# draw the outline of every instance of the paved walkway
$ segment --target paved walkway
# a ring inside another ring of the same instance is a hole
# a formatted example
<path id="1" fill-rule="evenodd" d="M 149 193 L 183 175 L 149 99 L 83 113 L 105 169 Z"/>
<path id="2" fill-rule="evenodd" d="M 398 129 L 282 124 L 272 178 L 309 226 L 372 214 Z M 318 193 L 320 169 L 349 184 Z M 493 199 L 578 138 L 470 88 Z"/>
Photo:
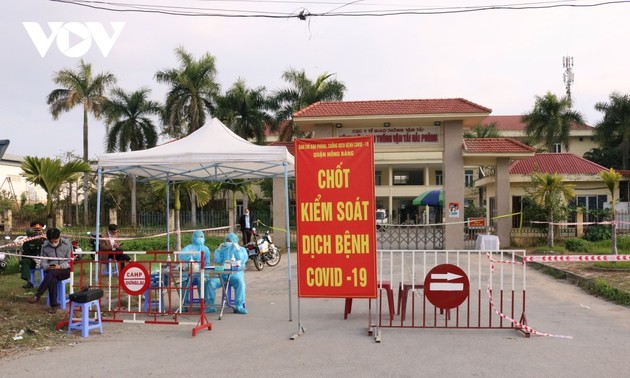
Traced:
<path id="1" fill-rule="evenodd" d="M 47 352 L 35 351 L 27 355 L 0 360 L 0 377 L 34 377 L 44 375 L 90 377 L 134 376 L 139 377 L 195 377 L 205 375 L 240 377 L 327 377 L 331 376 L 394 377 L 463 377 L 521 377 L 544 376 L 570 377 L 625 376 L 627 356 L 630 350 L 630 309 L 612 304 L 588 295 L 575 287 L 542 274 L 532 268 L 528 272 L 528 291 L 527 304 L 529 325 L 538 331 L 574 336 L 570 339 L 533 336 L 527 339 L 519 331 L 503 330 L 382 329 L 382 343 L 367 335 L 367 300 L 356 300 L 349 320 L 343 320 L 343 299 L 302 299 L 299 307 L 302 324 L 307 331 L 295 340 L 289 338 L 298 331 L 298 301 L 293 287 L 293 321 L 289 322 L 286 255 L 281 262 L 276 268 L 265 267 L 263 271 L 249 270 L 246 274 L 248 315 L 226 314 L 221 321 L 212 316 L 213 330 L 200 332 L 195 338 L 191 336 L 192 325 L 105 324 L 105 335 L 93 334 L 83 341 L 78 335 L 76 345 L 64 345 Z"/>

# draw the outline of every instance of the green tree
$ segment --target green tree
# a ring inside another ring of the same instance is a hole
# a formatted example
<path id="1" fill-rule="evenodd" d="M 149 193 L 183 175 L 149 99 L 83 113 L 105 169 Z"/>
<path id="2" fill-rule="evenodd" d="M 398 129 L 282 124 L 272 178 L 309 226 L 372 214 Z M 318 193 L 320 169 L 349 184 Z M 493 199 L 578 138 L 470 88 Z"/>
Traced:
<path id="1" fill-rule="evenodd" d="M 608 170 L 602 170 L 599 174 L 611 194 L 612 225 L 612 254 L 617 256 L 617 252 L 616 213 L 616 193 L 619 188 L 619 182 L 622 175 L 618 172 L 611 168 Z"/>
<path id="2" fill-rule="evenodd" d="M 217 103 L 216 116 L 238 135 L 247 140 L 254 139 L 257 144 L 262 144 L 266 141 L 265 131 L 266 127 L 270 127 L 271 131 L 277 131 L 277 124 L 269 111 L 273 109 L 273 103 L 267 94 L 265 86 L 252 89 L 247 88 L 244 80 L 240 79 L 223 95 L 217 97 Z"/>
<path id="3" fill-rule="evenodd" d="M 202 206 L 208 203 L 211 198 L 207 182 L 203 181 L 184 181 L 182 182 L 169 183 L 173 191 L 173 199 L 175 215 L 174 226 L 176 234 L 176 250 L 181 250 L 181 221 L 180 217 L 181 203 L 181 190 L 187 190 L 191 198 L 196 197 L 197 205 Z M 166 182 L 162 181 L 151 181 L 152 189 L 158 194 L 162 195 L 166 193 Z"/>
<path id="4" fill-rule="evenodd" d="M 38 157 L 26 156 L 21 166 L 23 172 L 21 175 L 29 182 L 42 188 L 47 194 L 47 203 L 46 207 L 47 221 L 48 226 L 54 226 L 54 213 L 53 200 L 57 194 L 62 184 L 74 181 L 79 177 L 81 173 L 87 173 L 91 172 L 91 168 L 89 164 L 80 160 L 76 160 L 70 161 L 64 164 L 61 159 L 39 158 Z"/>
<path id="5" fill-rule="evenodd" d="M 62 87 L 53 90 L 47 97 L 47 104 L 50 105 L 50 111 L 54 120 L 57 120 L 61 113 L 69 111 L 79 105 L 83 106 L 83 159 L 85 163 L 89 162 L 88 145 L 88 114 L 91 113 L 97 120 L 101 117 L 103 105 L 106 100 L 105 93 L 109 86 L 115 83 L 116 79 L 113 74 L 106 72 L 94 76 L 92 70 L 91 64 L 85 63 L 82 58 L 76 71 L 69 69 L 63 69 L 55 73 L 53 77 L 53 81 Z M 88 224 L 88 205 L 89 179 L 86 173 L 83 178 L 83 183 L 85 196 L 84 205 L 84 224 Z"/>
<path id="6" fill-rule="evenodd" d="M 150 90 L 146 88 L 142 88 L 136 91 L 129 93 L 120 88 L 116 88 L 110 93 L 110 98 L 104 105 L 105 121 L 107 127 L 106 142 L 106 151 L 108 152 L 141 150 L 154 147 L 158 140 L 158 133 L 153 120 L 149 117 L 162 114 L 160 104 L 154 101 L 148 100 Z"/>
<path id="7" fill-rule="evenodd" d="M 621 152 L 617 148 L 613 148 L 606 146 L 601 148 L 594 148 L 586 152 L 583 156 L 584 158 L 602 166 L 612 168 L 618 169 L 622 169 L 622 163 Z"/>
<path id="8" fill-rule="evenodd" d="M 213 182 L 209 183 L 210 191 L 213 197 L 218 193 L 229 194 L 227 193 L 232 193 L 232 201 L 226 201 L 228 208 L 229 219 L 237 224 L 236 214 L 235 211 L 237 207 L 236 194 L 238 192 L 242 193 L 249 200 L 254 199 L 253 187 L 253 182 L 248 180 L 234 179 L 234 180 L 219 182 Z"/>
<path id="9" fill-rule="evenodd" d="M 214 110 L 216 97 L 219 92 L 219 86 L 215 80 L 216 70 L 214 57 L 207 53 L 197 60 L 181 46 L 174 51 L 180 63 L 179 69 L 167 69 L 159 71 L 155 74 L 155 79 L 160 83 L 168 84 L 170 88 L 167 94 L 163 114 L 164 133 L 176 138 L 188 135 L 203 126 L 206 121 L 207 113 L 212 114 Z"/>
<path id="10" fill-rule="evenodd" d="M 484 124 L 480 123 L 476 125 L 472 129 L 464 131 L 464 138 L 496 138 L 501 137 L 501 133 L 497 128 L 497 122 L 492 122 L 488 124 Z"/>
<path id="11" fill-rule="evenodd" d="M 548 152 L 554 152 L 554 144 L 561 143 L 565 150 L 569 152 L 570 146 L 570 140 L 569 140 L 571 125 L 575 123 L 580 124 L 584 123 L 582 115 L 578 112 L 571 109 L 572 103 L 570 99 L 566 97 L 559 98 L 550 92 L 542 97 L 536 96 L 535 104 L 531 112 L 522 115 L 521 121 L 526 124 L 526 134 L 533 144 L 543 143 Z"/>
<path id="12" fill-rule="evenodd" d="M 324 73 L 320 75 L 313 81 L 307 77 L 304 70 L 300 71 L 293 69 L 289 69 L 282 74 L 282 78 L 290 85 L 288 88 L 278 91 L 274 96 L 277 108 L 276 116 L 279 124 L 283 122 L 289 121 L 287 125 L 281 132 L 280 139 L 286 141 L 292 140 L 294 136 L 299 135 L 299 133 L 292 121 L 293 117 L 293 113 L 317 102 L 324 101 L 339 101 L 343 100 L 346 87 L 344 83 L 333 78 L 334 74 Z"/>
<path id="13" fill-rule="evenodd" d="M 111 93 L 111 99 L 106 102 L 104 107 L 105 117 L 105 122 L 107 126 L 106 143 L 106 151 L 110 152 L 131 150 L 131 151 L 147 149 L 156 146 L 158 139 L 158 133 L 151 116 L 161 114 L 160 104 L 154 101 L 148 100 L 150 90 L 145 88 L 129 93 L 117 87 Z M 133 175 L 128 177 L 129 184 L 131 191 L 131 222 L 132 226 L 137 226 L 137 194 L 136 179 Z"/>
<path id="14" fill-rule="evenodd" d="M 531 195 L 534 202 L 547 210 L 549 215 L 548 223 L 548 245 L 553 248 L 554 242 L 554 213 L 557 208 L 564 205 L 575 196 L 575 192 L 570 185 L 564 182 L 561 176 L 556 173 L 552 174 L 539 172 L 534 172 L 531 176 Z"/>
<path id="15" fill-rule="evenodd" d="M 622 169 L 629 169 L 630 165 L 630 94 L 622 95 L 614 92 L 609 96 L 610 102 L 597 102 L 594 109 L 604 113 L 604 117 L 595 127 L 594 133 L 601 146 L 605 146 L 616 147 L 620 149 L 622 157 Z"/>

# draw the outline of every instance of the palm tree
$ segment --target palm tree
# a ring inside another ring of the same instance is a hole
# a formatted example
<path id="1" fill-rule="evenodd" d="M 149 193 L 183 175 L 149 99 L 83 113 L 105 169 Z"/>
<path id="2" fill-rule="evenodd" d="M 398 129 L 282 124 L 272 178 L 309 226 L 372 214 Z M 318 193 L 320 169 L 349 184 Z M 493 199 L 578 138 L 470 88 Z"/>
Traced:
<path id="1" fill-rule="evenodd" d="M 488 124 L 484 124 L 480 123 L 475 125 L 473 129 L 467 130 L 464 133 L 464 138 L 497 138 L 501 136 L 500 132 L 497 128 L 497 122 L 492 122 Z"/>
<path id="2" fill-rule="evenodd" d="M 324 73 L 320 75 L 313 81 L 307 78 L 304 70 L 300 71 L 293 69 L 289 69 L 282 74 L 282 78 L 291 85 L 290 87 L 283 90 L 278 91 L 274 97 L 278 108 L 277 114 L 278 124 L 284 121 L 292 121 L 293 117 L 293 113 L 309 105 L 322 101 L 339 101 L 343 100 L 346 87 L 344 83 L 333 79 L 333 74 Z M 296 130 L 293 122 L 289 122 L 287 126 L 281 131 L 280 140 L 290 141 L 299 130 Z"/>
<path id="3" fill-rule="evenodd" d="M 265 130 L 268 125 L 272 131 L 277 131 L 277 124 L 272 116 L 268 111 L 273 108 L 272 101 L 266 96 L 266 87 L 260 87 L 253 89 L 247 88 L 244 80 L 240 79 L 222 96 L 218 96 L 217 103 L 216 116 L 229 127 L 238 135 L 245 139 L 254 139 L 257 144 L 261 144 L 265 142 Z"/>
<path id="4" fill-rule="evenodd" d="M 164 132 L 173 137 L 178 138 L 189 134 L 202 127 L 205 123 L 207 114 L 213 113 L 215 99 L 219 91 L 219 86 L 215 80 L 216 70 L 214 57 L 207 53 L 197 60 L 181 46 L 174 51 L 180 63 L 180 69 L 167 69 L 159 71 L 155 74 L 155 79 L 159 82 L 171 85 L 167 95 L 163 115 Z"/>
<path id="5" fill-rule="evenodd" d="M 600 178 L 601 177 L 611 194 L 612 221 L 612 254 L 617 256 L 616 221 L 616 201 L 615 194 L 619 188 L 619 182 L 622 175 L 618 172 L 611 168 L 608 170 L 604 170 L 599 173 Z"/>
<path id="6" fill-rule="evenodd" d="M 570 145 L 569 136 L 570 128 L 573 123 L 581 124 L 585 123 L 582 116 L 578 111 L 571 110 L 572 103 L 570 99 L 566 97 L 558 98 L 549 91 L 544 97 L 536 96 L 536 101 L 534 107 L 531 112 L 522 115 L 521 121 L 526 124 L 526 134 L 535 144 L 543 142 L 548 152 L 554 152 L 554 144 L 561 143 L 566 151 L 569 151 Z"/>
<path id="7" fill-rule="evenodd" d="M 545 209 L 549 210 L 548 241 L 548 245 L 553 248 L 554 242 L 554 211 L 560 206 L 567 201 L 575 197 L 575 192 L 570 185 L 564 182 L 561 176 L 556 173 L 552 174 L 539 172 L 534 172 L 532 175 L 532 188 L 533 186 L 532 197 L 533 201 Z"/>
<path id="8" fill-rule="evenodd" d="M 144 88 L 128 93 L 119 87 L 111 91 L 111 99 L 104 104 L 105 122 L 107 127 L 106 152 L 142 150 L 153 147 L 157 144 L 158 138 L 156 127 L 149 116 L 161 114 L 161 108 L 159 103 L 147 99 L 151 89 Z M 129 176 L 131 190 L 131 222 L 133 226 L 137 225 L 136 206 L 136 181 L 134 176 Z"/>
<path id="9" fill-rule="evenodd" d="M 180 195 L 182 190 L 187 190 L 192 197 L 193 192 L 198 206 L 203 206 L 208 203 L 211 198 L 210 195 L 210 191 L 206 182 L 204 181 L 185 181 L 181 182 L 171 183 L 173 190 L 173 198 L 175 215 L 174 226 L 176 234 L 176 249 L 177 251 L 181 250 L 181 223 L 180 216 L 181 204 Z M 162 181 L 150 181 L 154 192 L 161 195 L 166 192 L 166 182 Z"/>
<path id="10" fill-rule="evenodd" d="M 604 113 L 604 118 L 596 126 L 594 133 L 596 137 L 602 146 L 618 147 L 621 151 L 622 157 L 622 169 L 629 169 L 630 165 L 630 95 L 621 95 L 614 92 L 609 96 L 610 102 L 599 102 L 595 104 L 595 109 Z"/>
<path id="11" fill-rule="evenodd" d="M 29 182 L 42 188 L 47 194 L 47 202 L 46 206 L 47 218 L 47 225 L 51 227 L 54 226 L 54 218 L 53 199 L 57 195 L 60 188 L 64 183 L 72 182 L 78 178 L 82 172 L 86 174 L 92 171 L 89 163 L 79 160 L 73 160 L 64 164 L 61 159 L 39 158 L 38 157 L 26 156 L 20 167 L 24 173 L 20 174 Z"/>
<path id="12" fill-rule="evenodd" d="M 106 72 L 93 76 L 91 64 L 85 63 L 82 58 L 76 71 L 68 69 L 63 69 L 55 73 L 53 77 L 53 81 L 62 87 L 52 91 L 47 98 L 47 104 L 50 105 L 50 111 L 55 121 L 62 112 L 66 112 L 79 105 L 83 105 L 83 159 L 86 164 L 89 160 L 88 149 L 88 114 L 91 113 L 98 121 L 102 113 L 102 107 L 106 100 L 105 93 L 108 87 L 116 82 L 116 78 L 113 74 Z M 89 180 L 86 173 L 83 178 L 84 191 L 85 195 L 84 200 L 84 224 L 88 224 L 88 196 Z"/>

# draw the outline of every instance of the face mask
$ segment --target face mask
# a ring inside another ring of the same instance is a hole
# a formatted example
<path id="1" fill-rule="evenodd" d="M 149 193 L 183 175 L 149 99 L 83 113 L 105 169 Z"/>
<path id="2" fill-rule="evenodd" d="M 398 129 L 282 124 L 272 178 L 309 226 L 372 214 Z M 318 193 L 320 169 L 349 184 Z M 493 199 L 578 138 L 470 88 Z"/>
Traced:
<path id="1" fill-rule="evenodd" d="M 58 242 L 54 243 L 50 243 L 50 245 L 54 248 L 58 247 L 60 243 Z"/>
<path id="2" fill-rule="evenodd" d="M 233 243 L 228 241 L 227 241 L 224 243 L 225 247 L 230 248 L 232 247 Z"/>

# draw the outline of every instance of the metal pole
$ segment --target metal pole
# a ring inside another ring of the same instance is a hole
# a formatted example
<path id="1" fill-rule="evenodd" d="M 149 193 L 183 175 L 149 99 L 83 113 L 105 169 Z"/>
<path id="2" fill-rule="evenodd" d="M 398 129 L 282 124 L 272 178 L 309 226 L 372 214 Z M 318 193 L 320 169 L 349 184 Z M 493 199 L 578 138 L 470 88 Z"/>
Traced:
<path id="1" fill-rule="evenodd" d="M 292 295 L 291 284 L 292 275 L 291 262 L 290 234 L 290 227 L 289 208 L 290 204 L 289 201 L 288 178 L 288 162 L 283 162 L 284 167 L 285 189 L 285 206 L 286 228 L 286 242 L 287 248 L 288 270 L 288 283 L 289 305 L 289 321 L 292 321 L 292 304 L 291 299 Z"/>
<path id="2" fill-rule="evenodd" d="M 98 278 L 100 274 L 99 257 L 99 245 L 100 237 L 99 233 L 100 227 L 100 212 L 102 180 L 102 169 L 100 166 L 97 170 L 97 188 L 96 211 L 96 218 L 95 241 L 95 255 L 94 259 L 96 262 L 96 273 L 94 276 L 94 284 L 96 285 L 98 282 Z M 87 195 L 85 200 L 87 201 Z"/>

